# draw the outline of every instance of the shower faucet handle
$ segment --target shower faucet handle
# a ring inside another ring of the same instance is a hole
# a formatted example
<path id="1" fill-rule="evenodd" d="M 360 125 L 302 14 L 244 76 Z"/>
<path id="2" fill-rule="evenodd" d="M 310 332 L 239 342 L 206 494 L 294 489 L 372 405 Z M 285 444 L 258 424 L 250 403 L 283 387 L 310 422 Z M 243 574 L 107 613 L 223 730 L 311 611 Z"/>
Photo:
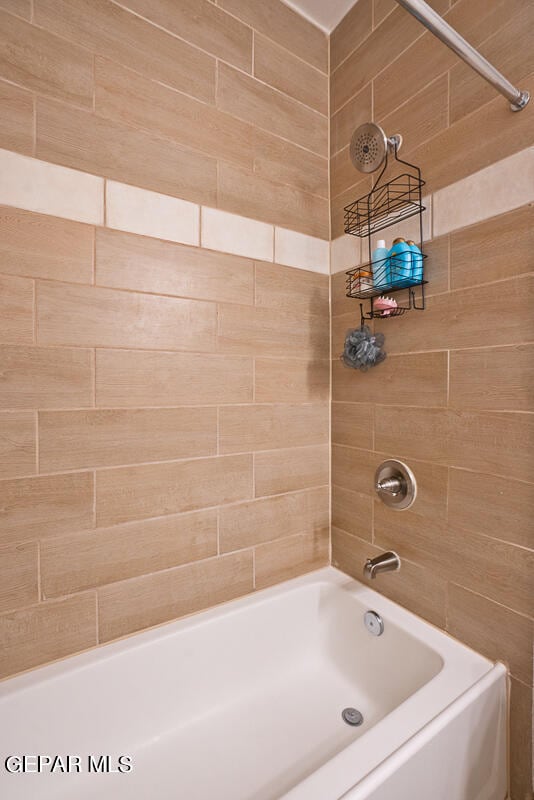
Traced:
<path id="1" fill-rule="evenodd" d="M 384 478 L 377 481 L 376 486 L 376 491 L 379 492 L 379 491 L 386 492 L 396 497 L 402 491 L 405 484 L 401 478 L 395 477 L 391 477 L 389 478 Z"/>

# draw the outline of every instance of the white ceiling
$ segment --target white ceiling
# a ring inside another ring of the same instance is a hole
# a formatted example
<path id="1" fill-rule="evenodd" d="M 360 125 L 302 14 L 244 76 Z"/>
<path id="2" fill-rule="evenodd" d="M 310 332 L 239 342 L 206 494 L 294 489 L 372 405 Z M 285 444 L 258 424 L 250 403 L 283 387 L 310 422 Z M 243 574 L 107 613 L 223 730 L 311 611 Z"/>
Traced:
<path id="1" fill-rule="evenodd" d="M 332 31 L 356 2 L 358 0 L 283 0 L 283 2 L 314 24 L 327 33 Z"/>

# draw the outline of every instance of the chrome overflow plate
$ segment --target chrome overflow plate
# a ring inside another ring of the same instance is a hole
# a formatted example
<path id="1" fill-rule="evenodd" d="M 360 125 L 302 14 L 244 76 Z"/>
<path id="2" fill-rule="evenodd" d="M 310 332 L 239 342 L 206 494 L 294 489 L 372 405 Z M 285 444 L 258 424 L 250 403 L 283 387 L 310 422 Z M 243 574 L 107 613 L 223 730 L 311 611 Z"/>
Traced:
<path id="1" fill-rule="evenodd" d="M 386 460 L 380 464 L 375 473 L 375 489 L 380 499 L 389 507 L 395 510 L 404 510 L 409 508 L 415 501 L 417 494 L 417 486 L 415 476 L 407 465 L 397 460 Z"/>
<path id="2" fill-rule="evenodd" d="M 360 711 L 356 709 L 351 707 L 347 707 L 342 711 L 341 715 L 343 720 L 348 724 L 352 726 L 359 726 L 364 722 L 363 716 Z"/>
<path id="3" fill-rule="evenodd" d="M 372 610 L 368 610 L 364 615 L 364 623 L 366 628 L 372 635 L 376 636 L 380 636 L 384 631 L 384 623 L 380 615 L 376 612 Z"/>

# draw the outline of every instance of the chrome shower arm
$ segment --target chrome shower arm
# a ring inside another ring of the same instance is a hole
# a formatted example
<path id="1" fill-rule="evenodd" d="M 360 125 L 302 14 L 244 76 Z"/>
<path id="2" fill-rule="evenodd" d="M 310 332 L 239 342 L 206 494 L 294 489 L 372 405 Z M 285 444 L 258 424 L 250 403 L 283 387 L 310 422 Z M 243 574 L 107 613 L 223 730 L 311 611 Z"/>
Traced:
<path id="1" fill-rule="evenodd" d="M 484 78 L 509 100 L 513 111 L 520 111 L 526 106 L 530 98 L 529 92 L 520 90 L 515 87 L 485 58 L 456 31 L 436 12 L 423 0 L 397 0 L 397 3 L 410 13 L 430 31 Z"/>

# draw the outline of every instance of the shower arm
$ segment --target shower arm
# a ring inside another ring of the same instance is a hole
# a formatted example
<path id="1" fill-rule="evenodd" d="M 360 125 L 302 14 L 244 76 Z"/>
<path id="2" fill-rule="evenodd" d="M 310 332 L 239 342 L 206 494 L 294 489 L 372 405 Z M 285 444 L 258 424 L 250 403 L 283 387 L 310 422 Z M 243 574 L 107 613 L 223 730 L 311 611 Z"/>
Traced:
<path id="1" fill-rule="evenodd" d="M 450 48 L 462 59 L 492 85 L 509 100 L 513 111 L 520 111 L 526 106 L 530 98 L 529 92 L 520 90 L 515 87 L 486 59 L 423 0 L 397 0 L 397 3 L 410 13 L 432 33 Z"/>

